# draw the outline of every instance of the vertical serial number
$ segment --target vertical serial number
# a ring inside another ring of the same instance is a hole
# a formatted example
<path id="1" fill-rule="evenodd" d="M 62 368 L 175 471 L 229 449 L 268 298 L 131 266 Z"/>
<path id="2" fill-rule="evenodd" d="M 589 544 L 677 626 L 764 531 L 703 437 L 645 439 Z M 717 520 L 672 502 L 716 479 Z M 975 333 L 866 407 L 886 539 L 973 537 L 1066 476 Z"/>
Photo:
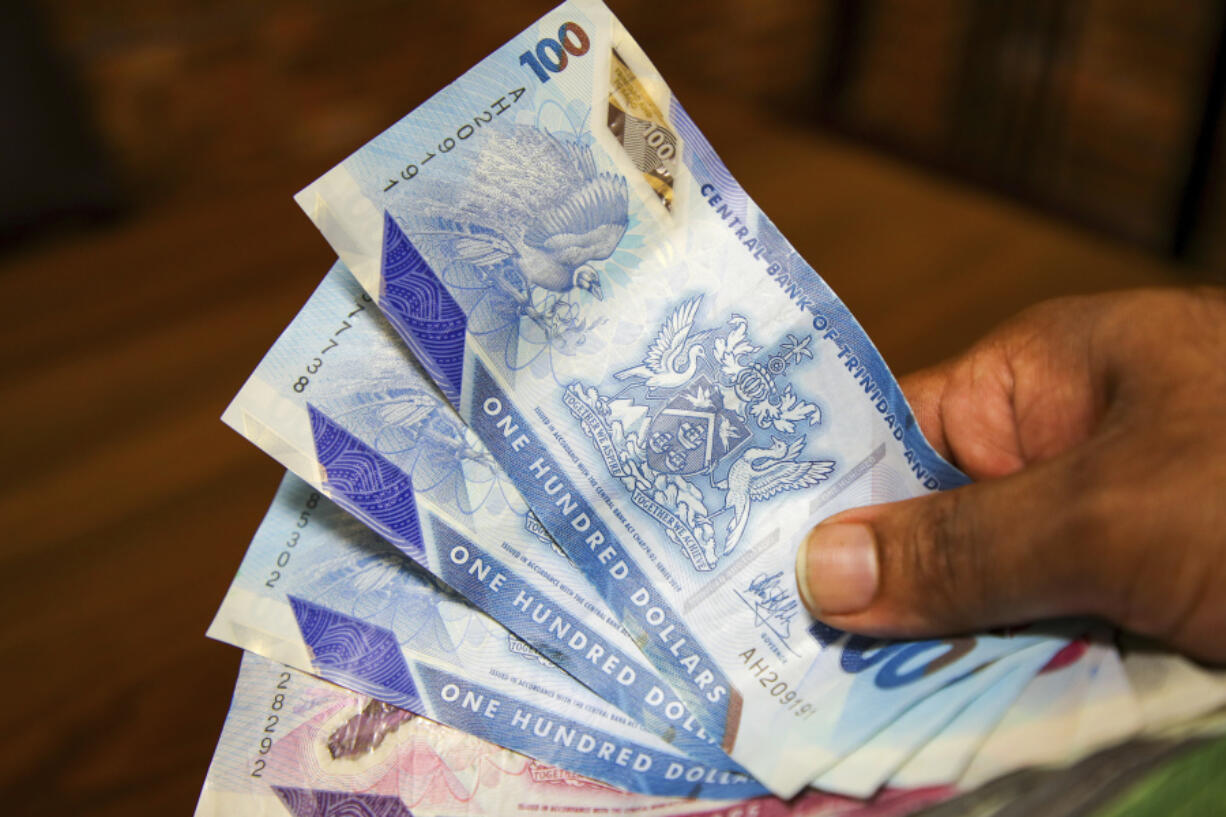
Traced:
<path id="1" fill-rule="evenodd" d="M 366 310 L 366 304 L 373 302 L 368 293 L 362 293 L 353 303 L 354 307 L 341 322 L 340 326 L 328 337 L 328 343 L 308 362 L 303 367 L 305 373 L 292 383 L 292 390 L 297 393 L 304 393 L 310 384 L 311 377 L 320 371 L 325 362 L 325 355 L 339 345 L 338 337 L 353 326 L 350 321 Z"/>
<path id="2" fill-rule="evenodd" d="M 295 529 L 291 530 L 285 541 L 281 551 L 277 555 L 275 561 L 275 568 L 271 569 L 265 584 L 269 589 L 275 589 L 277 583 L 282 577 L 281 569 L 286 568 L 291 560 L 293 552 L 300 540 L 302 530 L 309 525 L 312 513 L 317 507 L 321 497 L 318 492 L 312 491 L 308 496 L 298 517 L 294 524 Z"/>
<path id="3" fill-rule="evenodd" d="M 282 671 L 279 675 L 279 681 L 269 702 L 257 751 L 260 756 L 254 760 L 250 776 L 260 778 L 266 767 L 266 761 L 263 756 L 268 755 L 274 744 L 274 739 L 280 720 L 280 713 L 284 706 L 286 696 L 292 677 L 291 673 Z"/>

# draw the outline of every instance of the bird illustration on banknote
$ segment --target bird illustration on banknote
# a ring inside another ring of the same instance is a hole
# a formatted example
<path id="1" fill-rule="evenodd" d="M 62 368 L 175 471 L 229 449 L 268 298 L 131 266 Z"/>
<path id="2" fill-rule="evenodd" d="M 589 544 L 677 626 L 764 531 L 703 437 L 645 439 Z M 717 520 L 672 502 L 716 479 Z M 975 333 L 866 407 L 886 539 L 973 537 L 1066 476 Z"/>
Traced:
<path id="1" fill-rule="evenodd" d="M 576 138 L 520 125 L 506 133 L 491 131 L 484 139 L 478 156 L 463 183 L 439 189 L 445 197 L 406 230 L 413 242 L 445 260 L 441 275 L 450 285 L 485 291 L 487 303 L 471 312 L 495 324 L 527 318 L 540 328 L 548 344 L 565 352 L 582 343 L 584 333 L 593 326 L 581 317 L 572 296 L 580 292 L 603 300 L 600 275 L 592 265 L 613 255 L 629 224 L 627 182 L 621 175 L 599 170 L 591 149 Z"/>
<path id="2" fill-rule="evenodd" d="M 821 482 L 829 476 L 836 464 L 832 461 L 797 461 L 797 457 L 805 446 L 806 438 L 801 436 L 790 442 L 771 435 L 770 447 L 749 448 L 731 465 L 726 480 L 712 482 L 714 488 L 727 491 L 723 511 L 732 510 L 733 514 L 727 525 L 727 536 L 724 547 L 724 554 L 731 552 L 739 542 L 748 520 L 751 502 L 766 500 L 781 492 L 808 488 Z"/>
<path id="3" fill-rule="evenodd" d="M 690 343 L 690 338 L 701 297 L 696 297 L 685 302 L 676 309 L 662 326 L 647 352 L 642 364 L 616 372 L 615 377 L 620 380 L 637 378 L 650 389 L 674 389 L 686 385 L 696 373 L 699 360 L 707 356 L 701 343 L 696 339 Z"/>

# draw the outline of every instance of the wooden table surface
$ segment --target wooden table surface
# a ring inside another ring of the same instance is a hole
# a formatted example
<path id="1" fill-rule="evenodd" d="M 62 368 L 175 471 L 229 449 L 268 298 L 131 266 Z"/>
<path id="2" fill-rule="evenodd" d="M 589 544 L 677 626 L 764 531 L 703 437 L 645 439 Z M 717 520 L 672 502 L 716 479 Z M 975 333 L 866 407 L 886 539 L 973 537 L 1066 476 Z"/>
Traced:
<path id="1" fill-rule="evenodd" d="M 0 659 L 7 697 L 0 748 L 1 812 L 10 815 L 190 815 L 227 708 L 240 653 L 203 634 L 277 485 L 280 468 L 218 421 L 226 403 L 326 270 L 332 255 L 289 196 L 327 168 L 279 168 L 258 186 L 167 203 L 108 228 L 0 260 L 0 363 L 3 419 L 0 564 Z M 843 143 L 712 100 L 687 99 L 687 106 L 749 192 L 848 303 L 898 373 L 938 361 L 1021 307 L 1050 296 L 1180 280 L 1175 269 L 1026 211 Z"/>

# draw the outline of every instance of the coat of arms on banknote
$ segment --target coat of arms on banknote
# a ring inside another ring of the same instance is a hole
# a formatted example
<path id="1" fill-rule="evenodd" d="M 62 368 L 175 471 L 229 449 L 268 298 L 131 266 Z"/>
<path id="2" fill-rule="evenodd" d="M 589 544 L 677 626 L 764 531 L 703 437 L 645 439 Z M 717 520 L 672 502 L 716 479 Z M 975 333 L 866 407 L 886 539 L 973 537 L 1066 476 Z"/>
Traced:
<path id="1" fill-rule="evenodd" d="M 772 351 L 754 343 L 748 319 L 736 313 L 704 329 L 699 320 L 702 296 L 676 303 L 637 362 L 613 373 L 612 383 L 593 387 L 577 381 L 568 385 L 564 400 L 612 474 L 620 480 L 633 502 L 656 520 L 699 572 L 713 570 L 721 556 L 732 551 L 744 536 L 753 508 L 781 493 L 811 487 L 829 478 L 835 461 L 802 459 L 808 429 L 822 420 L 818 404 L 796 393 L 787 374 L 813 357 L 811 337 L 790 334 Z"/>

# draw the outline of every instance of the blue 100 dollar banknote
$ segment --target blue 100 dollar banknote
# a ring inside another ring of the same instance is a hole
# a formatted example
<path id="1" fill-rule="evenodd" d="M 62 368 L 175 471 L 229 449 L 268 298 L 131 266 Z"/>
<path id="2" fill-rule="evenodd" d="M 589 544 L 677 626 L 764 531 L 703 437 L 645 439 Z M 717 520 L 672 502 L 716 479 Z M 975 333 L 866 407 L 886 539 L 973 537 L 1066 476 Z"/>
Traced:
<path id="1" fill-rule="evenodd" d="M 951 796 L 949 787 L 896 791 L 862 805 L 811 790 L 790 803 L 769 797 L 732 801 L 693 800 L 628 793 L 555 766 L 548 765 L 454 729 L 250 653 L 245 652 L 227 718 L 199 797 L 195 817 L 509 817 L 544 813 L 718 817 L 895 817 Z"/>
<path id="2" fill-rule="evenodd" d="M 509 484 L 500 486 L 500 501 L 491 501 L 491 481 L 505 479 L 497 467 L 471 468 L 460 482 L 439 479 L 449 461 L 435 447 L 464 437 L 462 424 L 430 389 L 395 336 L 376 313 L 361 308 L 362 292 L 339 263 L 329 274 L 241 390 L 226 416 L 232 424 L 332 495 L 375 528 L 387 528 L 405 552 L 479 602 L 596 690 L 653 726 L 656 733 L 718 769 L 739 773 L 717 749 L 651 715 L 656 709 L 671 714 L 677 704 L 663 696 L 664 680 L 641 661 L 631 641 L 575 592 L 586 583 L 554 546 L 531 532 L 540 528 Z M 291 553 L 277 537 L 258 536 L 245 563 L 267 562 L 269 572 L 261 584 L 254 570 L 242 570 L 214 631 L 222 638 L 296 666 L 308 661 L 283 592 L 315 604 L 327 602 L 287 581 L 283 564 Z M 977 695 L 977 685 L 993 675 L 985 671 L 971 683 L 954 684 L 929 702 L 923 701 L 815 781 L 825 790 L 861 796 L 891 771 L 884 758 L 904 757 L 925 739 L 924 725 L 942 717 L 941 710 Z M 315 569 L 310 561 L 331 548 L 352 554 L 336 536 L 307 549 L 294 542 L 296 573 Z M 324 366 L 315 349 L 338 321 L 347 345 L 325 346 L 336 355 Z M 344 468 L 333 452 L 322 417 L 347 432 Z M 472 438 L 467 459 L 483 461 L 482 443 Z M 287 441 L 308 435 L 315 441 L 299 442 L 296 447 Z M 388 518 L 403 518 L 417 521 L 386 524 Z M 355 610 L 359 623 L 374 624 Z M 299 508 L 298 524 L 310 520 Z M 475 526 L 467 539 L 457 532 Z M 418 491 L 404 487 L 416 478 Z"/>
<path id="3" fill-rule="evenodd" d="M 861 798 L 870 797 L 916 754 L 955 720 L 966 709 L 983 705 L 986 700 L 996 700 L 1006 709 L 1021 692 L 1015 680 L 1032 678 L 1060 647 L 1059 641 L 1052 639 L 993 661 L 945 687 L 909 709 L 856 750 L 811 782 L 816 788 Z M 955 782 L 956 775 L 934 783 L 945 784 Z"/>
<path id="4" fill-rule="evenodd" d="M 1115 654 L 1111 645 L 1092 640 L 1097 634 L 1091 633 L 1071 642 L 1054 655 L 1039 673 L 1016 673 L 995 686 L 992 695 L 981 696 L 966 707 L 890 777 L 889 785 L 903 787 L 936 783 L 946 784 L 959 779 L 981 745 L 1010 709 L 1016 706 L 1022 711 L 1029 708 L 1022 698 L 1026 690 L 1032 686 L 1052 700 L 1060 700 L 1066 691 L 1077 687 L 1077 675 L 1083 669 L 1097 665 L 1103 658 Z M 1064 747 L 1057 741 L 1048 746 L 1054 759 L 1064 753 Z M 1060 677 L 1053 685 L 1049 677 L 1058 673 Z M 1131 720 L 1131 715 L 1124 711 L 1124 719 Z"/>
<path id="5" fill-rule="evenodd" d="M 639 723 L 686 754 L 735 774 L 743 772 L 724 754 L 603 606 L 583 576 L 546 534 L 497 463 L 439 395 L 352 278 L 338 265 L 323 281 L 226 409 L 223 419 L 316 488 L 332 498 L 413 559 Z"/>
<path id="6" fill-rule="evenodd" d="M 799 603 L 792 574 L 796 547 L 808 527 L 842 509 L 958 486 L 966 480 L 927 445 L 893 377 L 854 317 L 741 189 L 633 40 L 602 3 L 586 0 L 558 7 L 296 196 L 297 200 L 511 478 L 538 517 L 654 664 L 731 756 L 780 795 L 792 794 L 920 700 L 975 667 L 1036 642 L 1036 635 L 890 644 L 832 633 L 816 625 Z"/>
<path id="7" fill-rule="evenodd" d="M 743 773 L 721 771 L 687 757 L 616 710 L 476 608 L 298 478 L 287 474 L 208 633 L 212 636 L 549 763 L 621 788 L 645 794 L 727 799 L 763 795 L 766 790 Z"/>

